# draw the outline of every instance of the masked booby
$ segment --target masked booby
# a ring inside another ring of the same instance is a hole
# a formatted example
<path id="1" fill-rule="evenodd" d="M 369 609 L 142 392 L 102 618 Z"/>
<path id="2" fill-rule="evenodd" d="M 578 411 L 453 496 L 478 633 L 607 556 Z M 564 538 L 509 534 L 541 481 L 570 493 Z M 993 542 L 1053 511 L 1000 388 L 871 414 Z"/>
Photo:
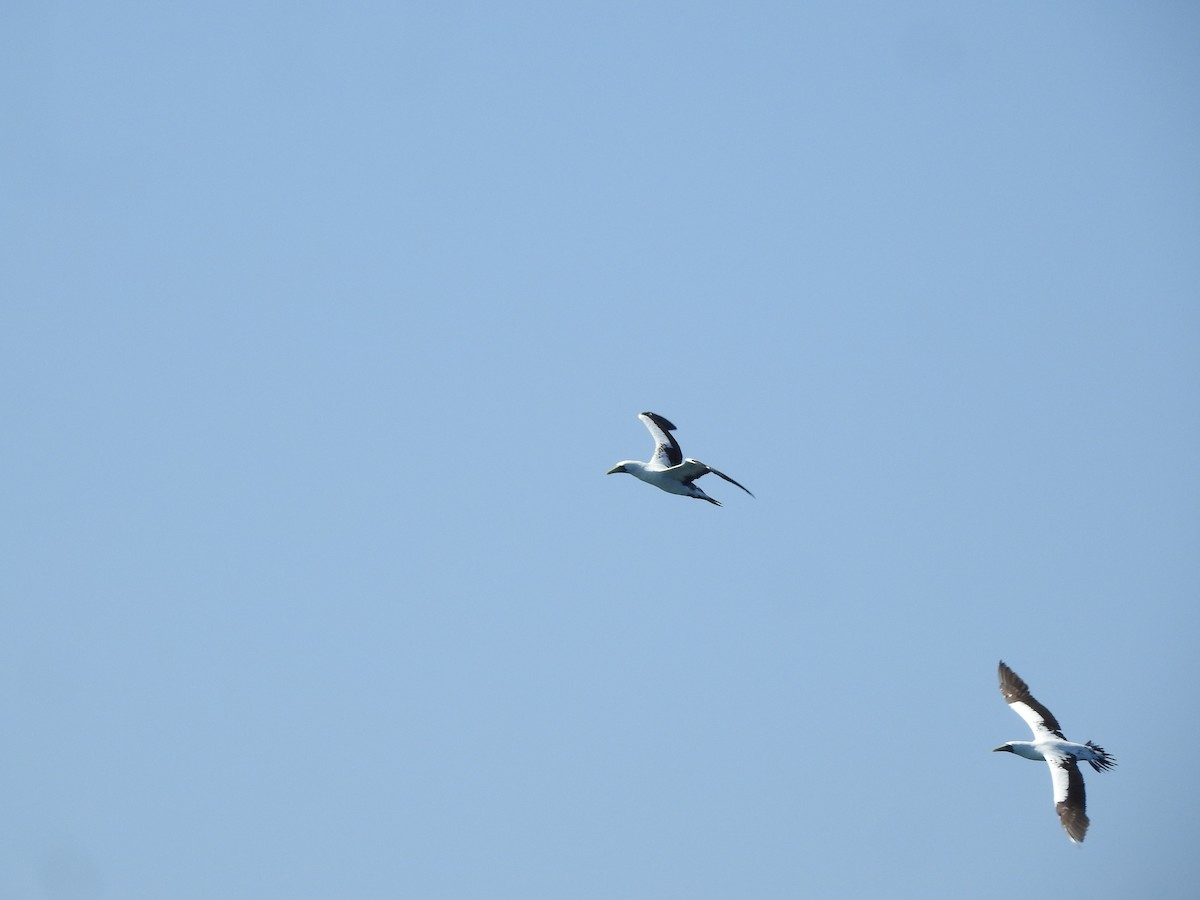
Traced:
<path id="1" fill-rule="evenodd" d="M 1047 762 L 1050 770 L 1056 810 L 1066 834 L 1073 843 L 1082 843 L 1089 825 L 1086 809 L 1084 781 L 1077 764 L 1080 760 L 1087 761 L 1096 772 L 1105 771 L 1116 765 L 1115 758 L 1099 746 L 1089 741 L 1083 744 L 1068 741 L 1052 713 L 1032 696 L 1027 684 L 1001 660 L 999 664 L 1000 689 L 1007 703 L 1031 727 L 1034 741 L 1007 741 L 992 752 L 1007 751 L 1027 759 Z"/>
<path id="2" fill-rule="evenodd" d="M 694 484 L 696 480 L 706 474 L 712 473 L 740 488 L 748 494 L 754 496 L 749 490 L 729 476 L 697 460 L 683 457 L 679 444 L 671 433 L 677 428 L 664 417 L 651 412 L 643 412 L 638 417 L 646 426 L 655 442 L 655 450 L 650 462 L 624 460 L 611 469 L 606 474 L 626 473 L 670 493 L 701 499 L 718 506 L 723 505 Z"/>

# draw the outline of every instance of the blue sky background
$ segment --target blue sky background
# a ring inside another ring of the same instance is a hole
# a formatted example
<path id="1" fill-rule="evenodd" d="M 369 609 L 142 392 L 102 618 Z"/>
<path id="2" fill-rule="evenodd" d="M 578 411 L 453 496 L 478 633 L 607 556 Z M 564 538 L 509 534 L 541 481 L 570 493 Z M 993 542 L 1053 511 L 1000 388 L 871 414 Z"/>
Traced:
<path id="1" fill-rule="evenodd" d="M 2 31 L 0 256 L 3 461 L 0 898 L 581 898 L 1010 897 L 1030 889 L 1095 898 L 1194 896 L 1197 862 L 1200 528 L 1200 10 L 1188 3 L 292 3 L 16 3 Z M 1046 768 L 989 751 L 1028 732 L 997 692 L 997 659 L 1009 661 L 1076 739 L 1097 739 L 1121 766 L 1088 779 L 1092 832 L 1074 849 L 1056 823 Z M 603 472 L 651 450 L 636 413 L 649 408 L 674 420 L 685 453 L 722 468 L 758 495 L 707 478 L 722 510 Z"/>

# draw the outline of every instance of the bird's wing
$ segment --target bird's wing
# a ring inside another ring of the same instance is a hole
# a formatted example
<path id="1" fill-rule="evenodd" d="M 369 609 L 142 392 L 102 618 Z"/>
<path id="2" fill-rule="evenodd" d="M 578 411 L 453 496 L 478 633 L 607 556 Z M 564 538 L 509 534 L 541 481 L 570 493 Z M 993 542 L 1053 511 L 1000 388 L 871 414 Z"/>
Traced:
<path id="1" fill-rule="evenodd" d="M 668 420 L 663 417 L 651 412 L 644 412 L 639 415 L 639 419 L 645 424 L 656 444 L 654 453 L 647 465 L 648 468 L 663 469 L 679 465 L 683 459 L 682 452 L 678 443 L 671 433 L 677 428 Z"/>
<path id="2" fill-rule="evenodd" d="M 677 478 L 684 484 L 690 484 L 700 477 L 712 471 L 710 467 L 700 461 L 689 458 L 676 465 L 672 466 L 669 471 L 671 475 Z"/>
<path id="3" fill-rule="evenodd" d="M 690 484 L 703 475 L 712 473 L 737 486 L 753 497 L 752 493 L 738 482 L 729 476 L 697 460 L 689 458 L 684 460 L 679 465 L 671 467 L 669 472 L 685 484 Z"/>
<path id="4" fill-rule="evenodd" d="M 722 472 L 711 467 L 707 467 L 708 471 L 733 484 L 741 489 L 751 496 L 755 496 L 750 491 L 734 479 Z"/>
<path id="5" fill-rule="evenodd" d="M 1061 823 L 1069 838 L 1076 843 L 1082 843 L 1090 822 L 1086 814 L 1086 798 L 1084 782 L 1075 758 L 1065 754 L 1047 753 L 1045 757 L 1050 770 L 1054 794 L 1055 807 Z"/>
<path id="6" fill-rule="evenodd" d="M 1037 739 L 1053 736 L 1066 740 L 1059 724 L 1052 713 L 1032 696 L 1027 685 L 1014 671 L 1001 660 L 999 668 L 1000 689 L 1007 703 L 1029 726 Z"/>

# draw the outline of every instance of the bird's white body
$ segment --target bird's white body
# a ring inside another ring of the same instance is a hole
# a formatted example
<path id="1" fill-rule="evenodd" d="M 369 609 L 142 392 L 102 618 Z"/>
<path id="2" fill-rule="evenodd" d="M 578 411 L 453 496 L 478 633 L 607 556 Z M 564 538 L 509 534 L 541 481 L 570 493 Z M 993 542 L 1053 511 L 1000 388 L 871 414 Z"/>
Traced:
<path id="1" fill-rule="evenodd" d="M 1100 760 L 1108 756 L 1102 757 L 1087 745 L 1064 740 L 1052 739 L 1043 739 L 1032 741 L 1010 741 L 1005 743 L 1011 752 L 1026 759 L 1045 762 L 1051 759 L 1059 759 L 1070 756 L 1076 760 L 1090 762 Z"/>
<path id="2" fill-rule="evenodd" d="M 629 460 L 619 463 L 618 467 L 642 481 L 670 493 L 702 499 L 711 499 L 699 488 L 686 480 L 690 476 L 697 477 L 710 471 L 707 466 L 695 460 L 687 459 L 678 466 L 668 467 L 657 467 L 650 463 Z"/>

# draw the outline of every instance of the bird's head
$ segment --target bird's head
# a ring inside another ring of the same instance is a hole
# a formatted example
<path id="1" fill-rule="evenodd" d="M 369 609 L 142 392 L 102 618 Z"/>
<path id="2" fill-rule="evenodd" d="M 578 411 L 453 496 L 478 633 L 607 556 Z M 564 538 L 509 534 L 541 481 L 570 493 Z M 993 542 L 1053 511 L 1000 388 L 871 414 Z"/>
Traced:
<path id="1" fill-rule="evenodd" d="M 606 474 L 628 473 L 628 469 L 626 467 L 627 461 L 618 464 L 608 471 Z"/>
<path id="2" fill-rule="evenodd" d="M 1014 752 L 1010 741 L 994 749 L 992 752 L 999 752 L 1001 751 Z"/>

